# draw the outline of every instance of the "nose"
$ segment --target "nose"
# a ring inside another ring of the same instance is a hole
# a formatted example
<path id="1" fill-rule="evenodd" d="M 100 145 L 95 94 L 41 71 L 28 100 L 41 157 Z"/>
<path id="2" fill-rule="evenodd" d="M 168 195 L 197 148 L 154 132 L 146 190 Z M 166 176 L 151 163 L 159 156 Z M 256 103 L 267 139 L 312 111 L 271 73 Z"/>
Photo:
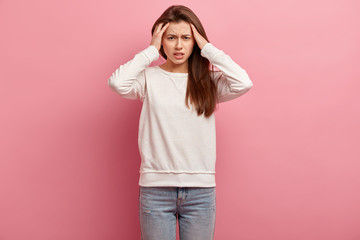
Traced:
<path id="1" fill-rule="evenodd" d="M 176 49 L 181 49 L 182 47 L 182 43 L 180 39 L 178 39 L 176 43 Z"/>

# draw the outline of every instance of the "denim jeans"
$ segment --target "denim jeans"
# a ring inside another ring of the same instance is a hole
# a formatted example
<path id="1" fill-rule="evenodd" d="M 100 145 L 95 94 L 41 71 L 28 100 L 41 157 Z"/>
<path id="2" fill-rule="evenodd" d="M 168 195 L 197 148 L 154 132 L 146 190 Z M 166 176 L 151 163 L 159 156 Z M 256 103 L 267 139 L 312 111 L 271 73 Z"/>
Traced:
<path id="1" fill-rule="evenodd" d="M 216 192 L 215 187 L 147 187 L 139 186 L 139 213 L 141 236 L 141 240 L 176 240 L 176 234 L 177 218 L 179 226 L 179 235 L 181 240 L 213 240 L 215 228 L 216 204 Z"/>

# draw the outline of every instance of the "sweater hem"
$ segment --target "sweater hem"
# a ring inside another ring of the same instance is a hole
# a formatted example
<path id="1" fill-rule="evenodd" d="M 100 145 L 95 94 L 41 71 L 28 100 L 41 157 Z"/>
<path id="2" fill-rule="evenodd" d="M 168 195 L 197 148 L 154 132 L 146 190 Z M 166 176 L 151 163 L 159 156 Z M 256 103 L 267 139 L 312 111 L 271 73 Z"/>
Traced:
<path id="1" fill-rule="evenodd" d="M 164 186 L 171 187 L 169 186 L 184 187 L 216 187 L 215 177 L 215 173 L 179 173 L 165 172 L 167 173 L 161 172 L 140 172 L 139 186 Z"/>

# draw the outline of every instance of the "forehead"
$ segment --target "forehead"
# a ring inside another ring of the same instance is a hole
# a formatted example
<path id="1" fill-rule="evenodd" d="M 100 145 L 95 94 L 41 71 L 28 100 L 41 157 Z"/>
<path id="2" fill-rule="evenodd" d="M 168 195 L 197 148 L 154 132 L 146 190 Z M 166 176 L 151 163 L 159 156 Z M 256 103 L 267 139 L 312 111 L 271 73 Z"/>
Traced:
<path id="1" fill-rule="evenodd" d="M 173 22 L 171 22 L 165 32 L 165 34 L 173 34 L 177 35 L 190 34 L 190 36 L 192 32 L 191 29 L 189 22 L 181 21 L 177 23 Z"/>

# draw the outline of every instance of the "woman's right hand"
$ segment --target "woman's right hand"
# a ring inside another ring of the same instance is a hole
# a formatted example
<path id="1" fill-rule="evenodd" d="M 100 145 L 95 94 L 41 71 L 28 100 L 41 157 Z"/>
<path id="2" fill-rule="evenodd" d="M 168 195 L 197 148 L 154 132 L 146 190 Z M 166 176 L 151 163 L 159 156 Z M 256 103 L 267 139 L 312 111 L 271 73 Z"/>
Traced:
<path id="1" fill-rule="evenodd" d="M 170 24 L 169 22 L 165 24 L 161 30 L 161 25 L 162 27 L 163 23 L 159 23 L 156 27 L 154 31 L 150 45 L 151 45 L 155 46 L 159 51 L 161 47 L 162 37 L 163 34 L 169 25 Z"/>

